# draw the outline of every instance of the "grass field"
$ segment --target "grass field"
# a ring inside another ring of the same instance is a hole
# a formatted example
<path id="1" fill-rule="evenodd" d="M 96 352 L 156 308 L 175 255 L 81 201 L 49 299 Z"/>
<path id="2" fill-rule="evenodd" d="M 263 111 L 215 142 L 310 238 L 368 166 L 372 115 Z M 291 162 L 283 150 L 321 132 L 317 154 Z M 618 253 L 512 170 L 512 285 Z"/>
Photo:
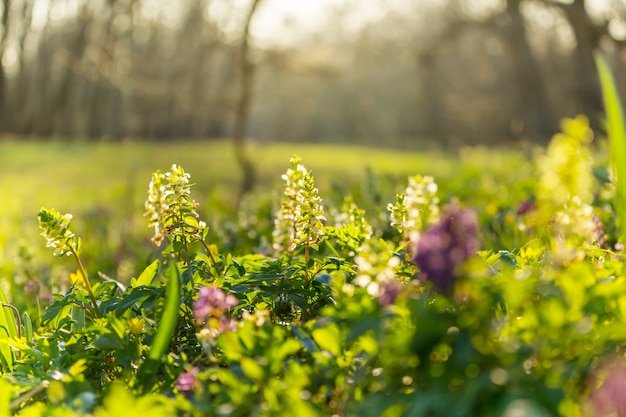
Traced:
<path id="1" fill-rule="evenodd" d="M 39 235 L 36 214 L 42 206 L 74 214 L 73 227 L 85 240 L 85 257 L 94 272 L 101 271 L 127 279 L 145 266 L 152 251 L 149 241 L 151 231 L 147 228 L 143 214 L 147 188 L 152 172 L 168 170 L 174 162 L 191 174 L 194 185 L 192 195 L 200 204 L 199 212 L 216 234 L 225 219 L 235 219 L 236 199 L 241 174 L 236 164 L 230 143 L 226 141 L 155 143 L 133 141 L 117 143 L 77 143 L 4 140 L 0 144 L 0 270 L 5 270 L 5 276 L 15 275 L 17 255 L 22 247 L 28 248 L 34 259 L 29 263 L 47 268 L 51 260 Z M 352 194 L 359 205 L 367 210 L 368 215 L 384 220 L 389 216 L 384 207 L 393 201 L 395 193 L 403 192 L 408 176 L 418 174 L 435 176 L 443 201 L 454 195 L 471 204 L 476 201 L 482 211 L 491 209 L 482 205 L 489 200 L 493 206 L 508 205 L 511 199 L 518 201 L 525 196 L 511 188 L 511 184 L 524 182 L 530 175 L 528 158 L 516 151 L 490 151 L 479 148 L 463 149 L 457 152 L 444 153 L 432 151 L 424 152 L 336 145 L 265 143 L 251 143 L 248 150 L 257 170 L 258 179 L 254 202 L 269 201 L 272 194 L 280 191 L 282 184 L 281 176 L 289 166 L 289 160 L 295 153 L 303 158 L 303 162 L 313 173 L 325 205 L 339 204 L 345 195 Z"/>
<path id="2" fill-rule="evenodd" d="M 61 206 L 71 199 L 73 207 L 80 201 L 79 209 L 123 195 L 134 194 L 137 186 L 142 199 L 151 174 L 155 169 L 167 170 L 172 163 L 179 164 L 192 174 L 202 191 L 208 191 L 226 204 L 233 203 L 232 199 L 240 178 L 240 172 L 235 163 L 230 143 L 223 141 L 202 142 L 150 143 L 140 142 L 81 144 L 53 142 L 11 142 L 0 142 L 0 171 L 2 175 L 3 215 L 7 209 L 37 209 L 40 204 Z M 437 176 L 448 176 L 455 165 L 451 155 L 415 153 L 347 146 L 276 144 L 256 144 L 250 146 L 249 153 L 258 171 L 260 189 L 266 189 L 280 181 L 280 176 L 289 164 L 289 158 L 295 154 L 303 156 L 321 184 L 358 178 L 368 166 L 378 173 L 402 176 L 413 173 L 426 171 Z"/>

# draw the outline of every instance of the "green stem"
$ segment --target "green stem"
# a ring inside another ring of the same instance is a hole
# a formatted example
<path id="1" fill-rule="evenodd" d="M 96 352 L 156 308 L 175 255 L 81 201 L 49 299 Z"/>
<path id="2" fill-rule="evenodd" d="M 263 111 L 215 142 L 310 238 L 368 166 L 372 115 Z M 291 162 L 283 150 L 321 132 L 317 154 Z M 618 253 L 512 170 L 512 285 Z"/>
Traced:
<path id="1" fill-rule="evenodd" d="M 310 235 L 311 234 L 307 235 L 307 239 L 305 247 L 305 254 L 304 265 L 305 265 L 304 269 L 305 287 L 307 290 L 309 286 L 311 281 L 311 280 L 308 269 L 308 265 L 310 254 Z"/>
<path id="2" fill-rule="evenodd" d="M 44 379 L 40 384 L 16 399 L 12 402 L 11 402 L 9 406 L 11 410 L 17 410 L 23 403 L 32 398 L 39 393 L 43 391 L 49 387 L 50 381 Z"/>
<path id="3" fill-rule="evenodd" d="M 216 278 L 218 278 L 221 274 L 221 273 L 218 268 L 216 260 L 210 248 L 207 243 L 203 239 L 199 239 L 199 240 L 204 247 L 207 253 L 211 260 L 213 266 L 216 272 Z"/>
<path id="4" fill-rule="evenodd" d="M 68 245 L 78 265 L 82 278 L 91 300 L 95 313 L 98 317 L 102 317 L 100 312 L 89 280 L 85 269 L 80 259 L 78 254 L 75 249 L 72 245 Z"/>

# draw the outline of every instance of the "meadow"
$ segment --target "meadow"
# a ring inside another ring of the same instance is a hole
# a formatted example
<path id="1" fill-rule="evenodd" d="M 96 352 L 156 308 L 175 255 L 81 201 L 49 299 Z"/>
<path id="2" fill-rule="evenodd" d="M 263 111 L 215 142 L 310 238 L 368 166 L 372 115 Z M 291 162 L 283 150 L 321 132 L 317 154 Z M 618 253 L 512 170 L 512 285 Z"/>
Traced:
<path id="1" fill-rule="evenodd" d="M 594 136 L 586 116 L 565 119 L 547 147 L 526 151 L 465 148 L 452 152 L 416 152 L 320 145 L 253 144 L 251 150 L 259 175 L 258 190 L 237 202 L 239 176 L 227 142 L 163 144 L 121 143 L 1 142 L 0 363 L 0 415 L 41 416 L 366 416 L 573 416 L 622 416 L 626 407 L 626 280 L 623 236 L 626 232 L 626 139 L 621 109 L 606 65 L 597 61 L 605 93 L 607 136 Z"/>
<path id="2" fill-rule="evenodd" d="M 97 143 L 6 139 L 0 142 L 0 193 L 2 200 L 0 211 L 0 266 L 10 277 L 21 246 L 37 253 L 36 264 L 44 247 L 38 236 L 36 213 L 43 206 L 73 213 L 78 227 L 103 246 L 87 249 L 87 256 L 96 264 L 92 267 L 109 275 L 116 275 L 118 265 L 111 259 L 132 242 L 131 258 L 124 265 L 135 265 L 119 277 L 123 282 L 139 272 L 152 254 L 149 245 L 149 233 L 143 213 L 147 181 L 153 171 L 167 169 L 174 163 L 181 165 L 194 176 L 194 198 L 200 205 L 198 209 L 217 232 L 228 222 L 237 221 L 237 197 L 241 174 L 228 141 L 153 143 L 137 141 Z M 408 176 L 419 174 L 435 176 L 445 192 L 472 194 L 472 188 L 507 201 L 509 193 L 506 184 L 532 178 L 532 168 L 528 156 L 515 149 L 492 151 L 482 148 L 469 148 L 451 152 L 398 150 L 352 146 L 278 143 L 262 144 L 252 142 L 248 150 L 254 162 L 258 177 L 256 188 L 249 200 L 256 199 L 269 206 L 282 182 L 281 177 L 290 158 L 295 155 L 306 155 L 306 161 L 328 203 L 339 205 L 344 195 L 351 194 L 363 205 L 392 202 L 396 193 L 402 191 Z M 382 213 L 369 213 L 374 216 L 386 216 L 386 210 L 376 209 Z M 526 198 L 523 188 L 515 199 Z"/>

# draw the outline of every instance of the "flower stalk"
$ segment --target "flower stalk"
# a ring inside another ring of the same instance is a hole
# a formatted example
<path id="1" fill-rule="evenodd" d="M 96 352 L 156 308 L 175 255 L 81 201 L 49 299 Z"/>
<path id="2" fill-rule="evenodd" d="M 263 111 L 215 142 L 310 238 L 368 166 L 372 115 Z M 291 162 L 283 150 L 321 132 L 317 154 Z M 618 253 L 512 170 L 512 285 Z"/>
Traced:
<path id="1" fill-rule="evenodd" d="M 84 284 L 90 298 L 94 311 L 98 317 L 101 317 L 97 302 L 93 293 L 93 290 L 91 285 L 86 271 L 75 248 L 70 245 L 70 250 L 76 261 Z"/>
<path id="2" fill-rule="evenodd" d="M 78 266 L 84 285 L 87 290 L 89 296 L 96 316 L 101 317 L 101 315 L 86 271 L 80 259 L 79 254 L 82 244 L 80 238 L 76 238 L 75 234 L 70 229 L 70 222 L 72 218 L 71 214 L 61 215 L 56 209 L 50 209 L 42 208 L 38 213 L 39 226 L 43 230 L 41 234 L 46 240 L 46 246 L 54 248 L 54 256 L 73 256 Z"/>

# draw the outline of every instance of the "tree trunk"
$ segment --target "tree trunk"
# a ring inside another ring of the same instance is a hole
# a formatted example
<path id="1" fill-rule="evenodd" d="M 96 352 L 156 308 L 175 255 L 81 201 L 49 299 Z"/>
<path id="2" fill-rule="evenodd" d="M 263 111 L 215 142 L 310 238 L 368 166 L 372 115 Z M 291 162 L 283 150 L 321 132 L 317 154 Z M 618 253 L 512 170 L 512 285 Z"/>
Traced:
<path id="1" fill-rule="evenodd" d="M 246 131 L 249 115 L 253 89 L 254 65 L 251 61 L 249 55 L 249 31 L 251 22 L 258 7 L 262 0 L 252 0 L 250 7 L 244 26 L 238 58 L 238 67 L 240 79 L 239 94 L 236 105 L 232 138 L 236 160 L 242 170 L 243 178 L 240 190 L 239 201 L 247 193 L 253 189 L 256 181 L 256 171 L 253 164 L 248 157 L 246 153 L 245 144 Z"/>
<path id="2" fill-rule="evenodd" d="M 546 91 L 537 61 L 533 55 L 531 48 L 527 40 L 524 18 L 519 7 L 523 0 L 507 0 L 507 6 L 506 10 L 511 22 L 507 35 L 507 41 L 510 48 L 518 99 L 515 112 L 516 116 L 512 123 L 512 133 L 520 138 L 539 139 L 546 142 L 553 132 L 551 112 L 547 99 Z M 519 125 L 522 129 L 516 130 L 514 125 Z"/>
<path id="3" fill-rule="evenodd" d="M 589 117 L 592 126 L 595 130 L 599 128 L 598 119 L 603 110 L 602 97 L 594 60 L 593 53 L 599 46 L 602 36 L 606 33 L 606 29 L 595 24 L 587 13 L 585 6 L 585 0 L 575 0 L 570 4 L 560 4 L 576 38 L 576 48 L 572 56 L 575 78 L 574 91 L 577 98 L 580 111 Z"/>
<path id="4" fill-rule="evenodd" d="M 6 76 L 2 59 L 5 52 L 9 28 L 9 20 L 10 0 L 3 0 L 3 7 L 1 19 L 2 25 L 2 31 L 0 35 L 0 132 L 3 132 L 7 125 L 6 93 Z"/>

